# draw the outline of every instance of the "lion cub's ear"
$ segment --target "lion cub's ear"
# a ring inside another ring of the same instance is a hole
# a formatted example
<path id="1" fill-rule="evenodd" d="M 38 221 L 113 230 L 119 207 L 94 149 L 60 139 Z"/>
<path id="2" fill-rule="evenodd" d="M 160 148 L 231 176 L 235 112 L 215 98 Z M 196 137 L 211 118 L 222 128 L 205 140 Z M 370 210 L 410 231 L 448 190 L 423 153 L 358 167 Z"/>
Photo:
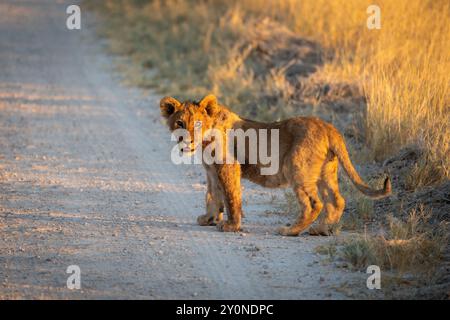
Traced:
<path id="1" fill-rule="evenodd" d="M 175 111 L 177 111 L 181 104 L 179 101 L 174 98 L 166 96 L 160 100 L 160 105 L 161 115 L 166 118 L 170 117 Z"/>
<path id="2" fill-rule="evenodd" d="M 199 102 L 199 106 L 201 109 L 205 109 L 208 115 L 211 116 L 217 112 L 218 112 L 219 108 L 217 101 L 217 98 L 212 94 L 210 94 L 206 96 Z"/>

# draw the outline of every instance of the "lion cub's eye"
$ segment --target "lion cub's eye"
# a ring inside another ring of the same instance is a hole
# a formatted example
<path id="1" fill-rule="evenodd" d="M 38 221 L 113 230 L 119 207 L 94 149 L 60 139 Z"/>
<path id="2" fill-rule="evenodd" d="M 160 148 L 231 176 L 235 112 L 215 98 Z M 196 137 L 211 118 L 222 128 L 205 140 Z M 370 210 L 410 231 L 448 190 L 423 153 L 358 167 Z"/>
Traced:
<path id="1" fill-rule="evenodd" d="M 184 122 L 180 120 L 177 120 L 176 123 L 175 123 L 178 128 L 182 128 L 184 129 L 185 127 Z"/>

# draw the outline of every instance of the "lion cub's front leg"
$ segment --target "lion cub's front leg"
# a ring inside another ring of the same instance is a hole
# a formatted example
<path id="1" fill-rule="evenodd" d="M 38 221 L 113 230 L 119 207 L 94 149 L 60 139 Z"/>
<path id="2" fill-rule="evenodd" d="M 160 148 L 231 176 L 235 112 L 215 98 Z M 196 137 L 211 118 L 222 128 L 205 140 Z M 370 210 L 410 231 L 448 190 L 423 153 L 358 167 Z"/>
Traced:
<path id="1" fill-rule="evenodd" d="M 207 173 L 207 191 L 205 200 L 206 204 L 206 214 L 198 216 L 197 221 L 199 225 L 203 226 L 207 226 L 216 225 L 222 221 L 223 217 L 224 206 L 223 205 L 222 196 L 218 187 L 217 179 L 211 172 Z"/>
<path id="2" fill-rule="evenodd" d="M 218 181 L 223 192 L 226 210 L 227 210 L 227 220 L 219 223 L 217 227 L 220 231 L 229 232 L 235 232 L 240 230 L 242 211 L 242 201 L 240 179 L 241 178 L 240 171 L 240 164 L 225 164 L 223 165 L 217 165 L 217 169 Z"/>
<path id="3" fill-rule="evenodd" d="M 223 220 L 223 209 L 224 211 L 223 205 L 220 201 L 215 198 L 213 194 L 208 191 L 206 194 L 206 214 L 198 216 L 197 221 L 199 225 L 203 226 L 207 226 L 216 225 Z"/>

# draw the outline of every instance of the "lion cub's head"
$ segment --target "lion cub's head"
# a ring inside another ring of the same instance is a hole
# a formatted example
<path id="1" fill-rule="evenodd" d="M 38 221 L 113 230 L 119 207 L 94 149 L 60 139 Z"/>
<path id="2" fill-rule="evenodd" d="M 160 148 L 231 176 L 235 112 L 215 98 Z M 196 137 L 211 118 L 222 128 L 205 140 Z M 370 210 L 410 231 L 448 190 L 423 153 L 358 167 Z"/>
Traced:
<path id="1" fill-rule="evenodd" d="M 160 108 L 162 116 L 167 120 L 167 125 L 172 132 L 178 129 L 184 129 L 190 134 L 179 138 L 180 150 L 187 153 L 193 152 L 198 146 L 194 141 L 194 131 L 199 129 L 201 123 L 201 131 L 202 136 L 208 130 L 212 128 L 215 118 L 219 112 L 221 107 L 217 104 L 217 98 L 213 95 L 208 95 L 198 102 L 190 101 L 181 102 L 172 97 L 164 97 L 160 102 Z"/>

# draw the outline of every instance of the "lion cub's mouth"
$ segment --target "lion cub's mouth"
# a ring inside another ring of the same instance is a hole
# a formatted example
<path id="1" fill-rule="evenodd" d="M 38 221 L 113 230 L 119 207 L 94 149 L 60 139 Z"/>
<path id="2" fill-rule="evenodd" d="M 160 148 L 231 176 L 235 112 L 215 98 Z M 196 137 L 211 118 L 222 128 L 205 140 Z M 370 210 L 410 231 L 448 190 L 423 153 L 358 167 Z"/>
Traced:
<path id="1" fill-rule="evenodd" d="M 181 152 L 187 153 L 191 153 L 195 151 L 195 148 L 190 148 L 184 147 L 186 148 L 181 148 Z"/>
<path id="2" fill-rule="evenodd" d="M 196 148 L 197 147 L 193 144 L 195 143 L 188 143 L 182 142 L 179 144 L 179 148 L 180 152 L 184 154 L 185 155 L 191 155 L 195 152 Z"/>

